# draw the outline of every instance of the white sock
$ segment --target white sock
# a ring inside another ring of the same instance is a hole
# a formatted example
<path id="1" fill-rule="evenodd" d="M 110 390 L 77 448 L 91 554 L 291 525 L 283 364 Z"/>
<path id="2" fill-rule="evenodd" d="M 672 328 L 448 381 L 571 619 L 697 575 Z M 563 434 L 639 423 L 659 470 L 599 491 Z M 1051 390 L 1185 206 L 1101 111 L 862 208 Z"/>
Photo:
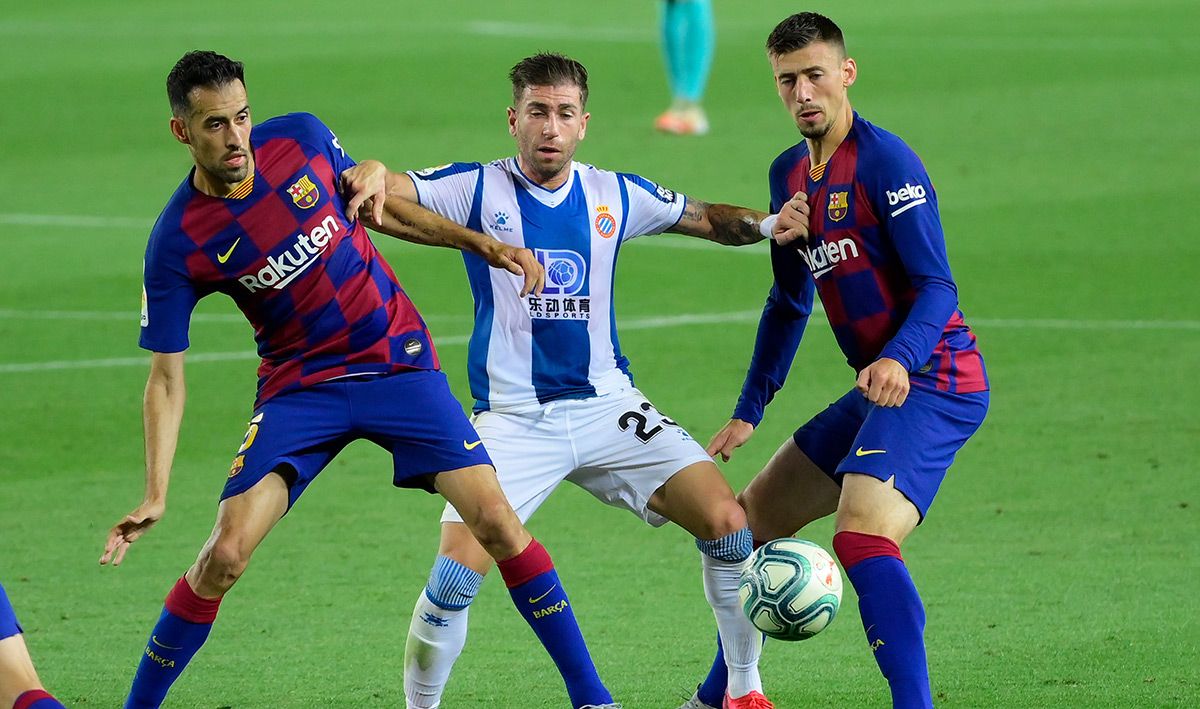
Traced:
<path id="1" fill-rule="evenodd" d="M 738 596 L 740 575 L 747 562 L 727 562 L 718 560 L 702 553 L 703 580 L 706 597 L 714 612 L 726 660 L 728 675 L 728 696 L 735 698 L 742 697 L 752 691 L 763 691 L 758 668 L 762 647 L 762 634 L 750 622 L 743 612 Z"/>
<path id="2" fill-rule="evenodd" d="M 440 700 L 454 664 L 465 645 L 467 635 L 469 607 L 458 611 L 448 611 L 433 604 L 422 589 L 413 612 L 405 649 L 404 674 L 404 688 L 408 709 L 436 709 L 440 704 Z"/>

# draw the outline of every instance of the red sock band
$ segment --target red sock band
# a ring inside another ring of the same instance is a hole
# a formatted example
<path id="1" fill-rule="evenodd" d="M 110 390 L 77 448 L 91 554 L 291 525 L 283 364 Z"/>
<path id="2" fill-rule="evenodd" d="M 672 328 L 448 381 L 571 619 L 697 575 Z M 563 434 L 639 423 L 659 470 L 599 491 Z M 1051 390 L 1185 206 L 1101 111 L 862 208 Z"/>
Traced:
<path id="1" fill-rule="evenodd" d="M 871 558 L 886 556 L 890 556 L 903 561 L 899 548 L 894 541 L 886 537 L 855 532 L 845 531 L 836 534 L 833 538 L 833 548 L 844 569 L 848 570 L 859 563 Z"/>
<path id="2" fill-rule="evenodd" d="M 188 622 L 200 624 L 213 624 L 222 598 L 208 599 L 200 597 L 191 589 L 185 577 L 181 577 L 168 594 L 164 604 L 167 611 Z"/>
<path id="3" fill-rule="evenodd" d="M 498 562 L 498 567 L 508 588 L 517 587 L 546 572 L 554 569 L 553 563 L 547 551 L 535 538 L 521 553 L 510 559 Z"/>
<path id="4" fill-rule="evenodd" d="M 39 700 L 48 699 L 54 700 L 55 698 L 49 693 L 42 689 L 34 689 L 23 693 L 17 698 L 12 709 L 26 709 Z"/>

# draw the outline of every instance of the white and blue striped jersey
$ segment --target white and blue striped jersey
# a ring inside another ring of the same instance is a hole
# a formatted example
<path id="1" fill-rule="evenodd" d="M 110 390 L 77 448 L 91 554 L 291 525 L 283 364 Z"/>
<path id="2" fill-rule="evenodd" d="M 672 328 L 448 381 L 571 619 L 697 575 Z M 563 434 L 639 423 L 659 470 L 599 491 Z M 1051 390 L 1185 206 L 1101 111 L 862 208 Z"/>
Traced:
<path id="1" fill-rule="evenodd" d="M 474 327 L 469 346 L 468 374 L 476 411 L 525 409 L 559 399 L 582 399 L 632 388 L 632 378 L 618 342 L 613 299 L 614 272 L 620 246 L 630 238 L 667 231 L 681 219 L 687 198 L 634 174 L 612 172 L 573 162 L 569 179 L 556 190 L 548 190 L 527 179 L 513 157 L 489 163 L 455 163 L 408 174 L 413 178 L 421 205 L 453 221 L 512 245 L 531 249 L 546 270 L 546 286 L 541 296 L 518 297 L 523 280 L 505 271 L 491 268 L 480 256 L 463 253 L 475 305 Z"/>

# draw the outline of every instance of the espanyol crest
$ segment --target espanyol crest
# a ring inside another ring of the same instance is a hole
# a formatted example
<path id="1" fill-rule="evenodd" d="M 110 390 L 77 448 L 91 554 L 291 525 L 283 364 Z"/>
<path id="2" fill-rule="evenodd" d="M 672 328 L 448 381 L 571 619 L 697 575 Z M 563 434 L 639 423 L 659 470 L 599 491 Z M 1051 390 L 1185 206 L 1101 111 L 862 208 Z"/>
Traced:
<path id="1" fill-rule="evenodd" d="M 840 221 L 848 214 L 848 191 L 842 192 L 831 192 L 827 210 L 828 218 L 832 221 Z"/>
<path id="2" fill-rule="evenodd" d="M 297 206 L 303 209 L 308 209 L 315 205 L 319 198 L 319 190 L 306 173 L 301 178 L 290 186 L 287 191 Z"/>

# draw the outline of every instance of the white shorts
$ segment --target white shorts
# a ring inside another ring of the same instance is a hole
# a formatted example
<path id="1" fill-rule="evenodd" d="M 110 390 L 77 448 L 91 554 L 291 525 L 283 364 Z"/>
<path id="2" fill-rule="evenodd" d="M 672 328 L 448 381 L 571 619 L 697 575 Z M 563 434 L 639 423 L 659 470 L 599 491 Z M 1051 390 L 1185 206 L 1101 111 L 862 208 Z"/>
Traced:
<path id="1" fill-rule="evenodd" d="M 522 522 L 526 522 L 564 479 L 576 484 L 606 504 L 630 510 L 651 525 L 661 526 L 668 520 L 647 508 L 651 496 L 678 471 L 696 462 L 713 462 L 702 447 L 679 425 L 656 410 L 638 390 L 630 390 L 586 399 L 553 401 L 529 413 L 481 412 L 472 421 L 495 465 L 501 487 Z M 448 503 L 442 516 L 442 522 L 463 522 L 457 511 Z"/>

